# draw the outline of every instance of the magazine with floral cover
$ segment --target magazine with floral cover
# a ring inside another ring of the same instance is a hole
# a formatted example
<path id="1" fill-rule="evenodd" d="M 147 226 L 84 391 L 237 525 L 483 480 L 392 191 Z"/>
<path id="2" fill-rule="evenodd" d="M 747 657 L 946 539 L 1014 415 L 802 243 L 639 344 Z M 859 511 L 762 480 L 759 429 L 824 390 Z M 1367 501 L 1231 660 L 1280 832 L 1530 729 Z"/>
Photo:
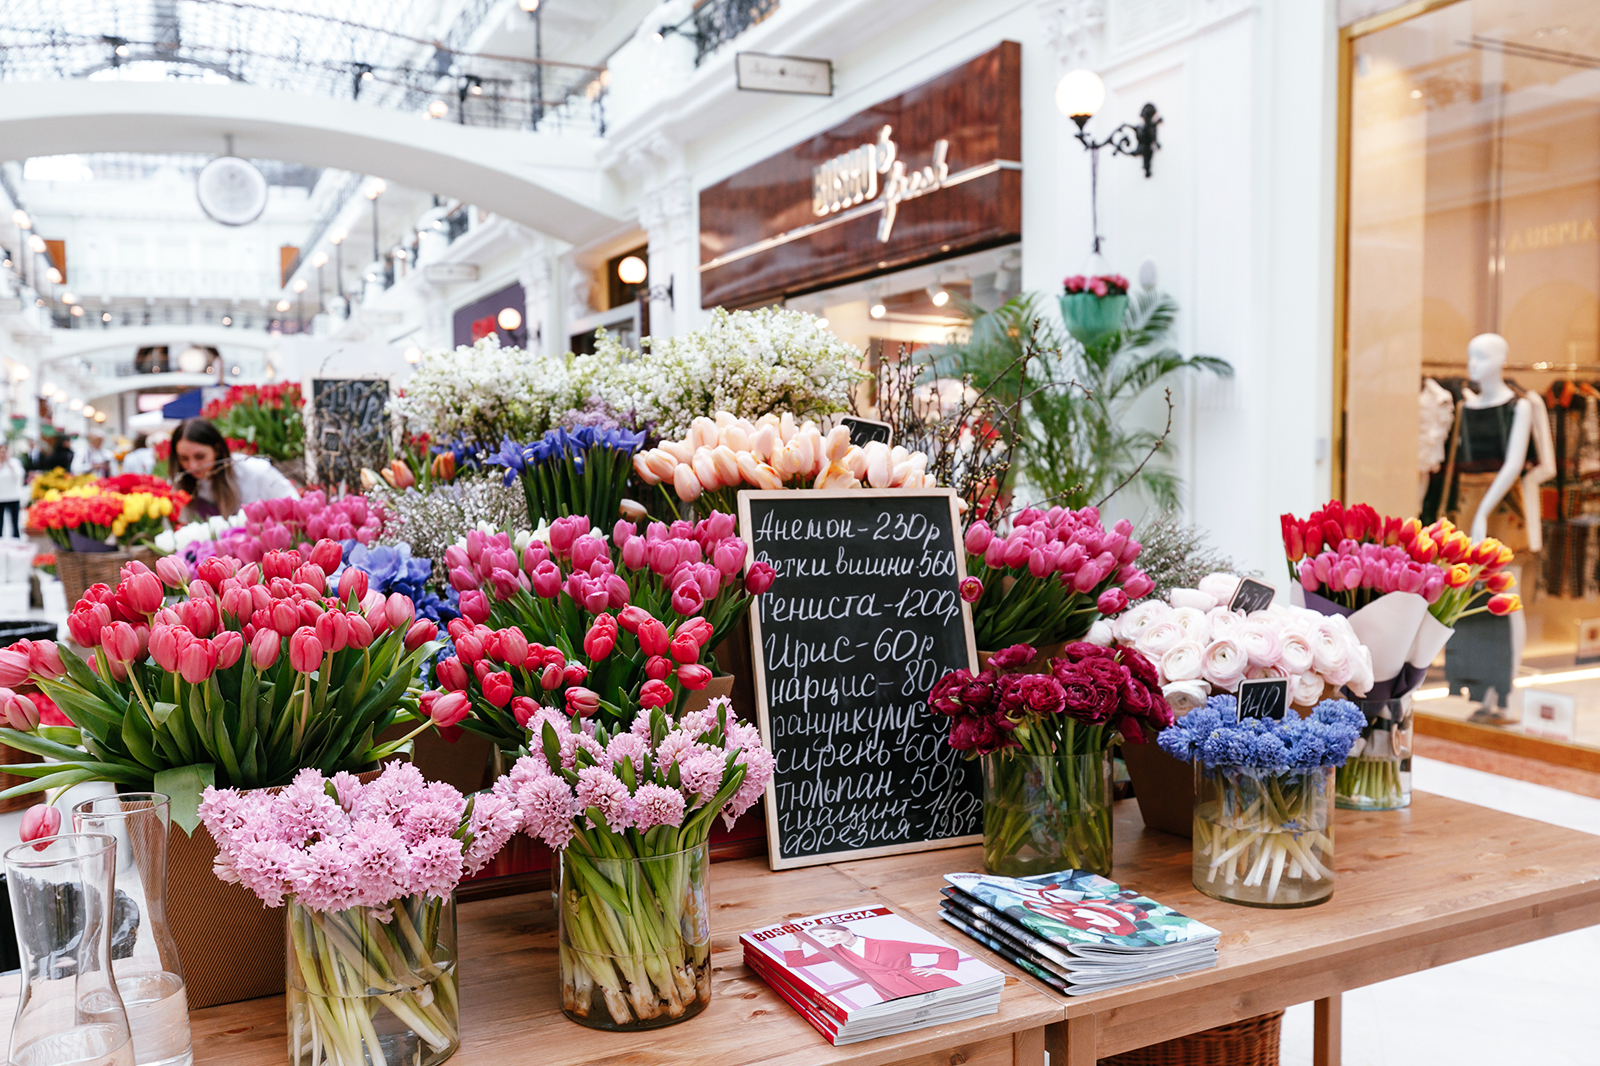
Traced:
<path id="1" fill-rule="evenodd" d="M 835 1044 L 996 1012 L 1005 975 L 883 906 L 809 916 L 752 931 L 741 936 L 746 962 Z"/>
<path id="2" fill-rule="evenodd" d="M 944 879 L 963 895 L 993 911 L 996 918 L 1075 957 L 1086 958 L 1171 953 L 1180 948 L 1201 944 L 1216 945 L 1220 932 L 1103 877 L 1084 871 L 1064 871 L 1020 879 L 972 873 L 948 873 Z"/>

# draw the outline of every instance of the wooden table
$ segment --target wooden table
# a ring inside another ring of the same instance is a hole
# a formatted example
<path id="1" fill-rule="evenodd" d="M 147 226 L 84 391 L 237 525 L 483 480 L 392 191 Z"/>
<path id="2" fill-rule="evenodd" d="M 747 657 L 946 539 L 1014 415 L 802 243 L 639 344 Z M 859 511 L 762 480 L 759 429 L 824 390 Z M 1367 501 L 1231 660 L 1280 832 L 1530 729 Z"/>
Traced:
<path id="1" fill-rule="evenodd" d="M 1082 997 L 1063 998 L 937 920 L 938 889 L 944 872 L 980 868 L 982 855 L 975 846 L 771 874 L 760 859 L 723 863 L 712 867 L 714 1000 L 700 1017 L 670 1029 L 638 1034 L 604 1034 L 575 1025 L 562 1016 L 556 974 L 556 932 L 548 894 L 528 894 L 460 906 L 463 1043 L 451 1066 L 563 1066 L 567 1064 L 791 1064 L 1043 1066 L 1046 1046 L 1053 1066 L 1092 1066 L 1097 1058 L 1307 1001 L 1316 1002 L 1316 1063 L 1338 1064 L 1341 991 L 1600 922 L 1600 842 L 1595 837 L 1420 793 L 1408 811 L 1336 814 L 1336 889 L 1331 902 L 1304 910 L 1272 911 L 1220 903 L 1192 889 L 1188 842 L 1144 828 L 1131 801 L 1117 808 L 1115 878 L 1223 931 L 1220 960 L 1214 969 Z M 742 964 L 737 936 L 777 920 L 882 900 L 1009 973 L 999 1014 L 834 1049 Z M 196 1062 L 202 1066 L 275 1066 L 287 1057 L 281 996 L 192 1012 Z"/>
<path id="2" fill-rule="evenodd" d="M 1315 1064 L 1339 1066 L 1341 992 L 1563 932 L 1600 924 L 1600 838 L 1431 795 L 1414 792 L 1411 808 L 1395 812 L 1336 812 L 1336 881 L 1331 901 L 1306 909 L 1268 910 L 1221 903 L 1193 889 L 1188 842 L 1144 827 L 1131 801 L 1118 805 L 1113 878 L 1222 931 L 1219 964 L 1213 969 L 1080 997 L 1056 997 L 1066 1017 L 1047 1034 L 1051 1066 L 1092 1066 L 1098 1058 L 1309 1001 L 1315 1001 Z M 978 849 L 843 864 L 837 868 L 914 918 L 937 923 L 939 873 L 981 865 Z M 993 961 L 995 957 L 965 939 L 963 947 Z"/>

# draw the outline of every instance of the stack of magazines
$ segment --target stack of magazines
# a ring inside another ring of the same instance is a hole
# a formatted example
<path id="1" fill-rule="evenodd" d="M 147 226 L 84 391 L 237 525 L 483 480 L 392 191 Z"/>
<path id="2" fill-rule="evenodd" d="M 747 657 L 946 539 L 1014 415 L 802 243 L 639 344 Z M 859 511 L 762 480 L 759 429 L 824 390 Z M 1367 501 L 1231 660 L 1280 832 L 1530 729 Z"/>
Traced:
<path id="1" fill-rule="evenodd" d="M 998 1012 L 1005 975 L 882 906 L 803 917 L 741 935 L 745 963 L 836 1046 Z"/>
<path id="2" fill-rule="evenodd" d="M 1047 984 L 1068 995 L 1079 995 L 1212 967 L 1217 961 L 1219 932 L 1101 876 L 1080 870 L 1016 879 L 972 873 L 947 873 L 941 918 Z"/>

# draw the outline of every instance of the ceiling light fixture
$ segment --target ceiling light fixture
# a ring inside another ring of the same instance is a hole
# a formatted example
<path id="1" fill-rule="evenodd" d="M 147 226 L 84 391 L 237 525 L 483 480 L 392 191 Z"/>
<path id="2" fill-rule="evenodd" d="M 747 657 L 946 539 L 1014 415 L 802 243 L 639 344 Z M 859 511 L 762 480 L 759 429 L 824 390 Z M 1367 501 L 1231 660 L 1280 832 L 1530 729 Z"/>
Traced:
<path id="1" fill-rule="evenodd" d="M 928 287 L 927 292 L 932 303 L 937 307 L 943 307 L 947 305 L 950 299 L 950 294 L 940 285 L 936 285 Z"/>
<path id="2" fill-rule="evenodd" d="M 84 314 L 84 308 L 80 305 L 75 304 L 71 307 L 70 312 L 73 317 L 82 317 Z"/>
<path id="3" fill-rule="evenodd" d="M 61 301 L 65 304 L 72 304 L 77 303 L 77 299 L 75 295 L 69 291 L 64 291 L 61 296 Z"/>
<path id="4" fill-rule="evenodd" d="M 644 283 L 648 277 L 648 267 L 644 260 L 638 256 L 631 255 L 622 259 L 617 266 L 617 273 L 619 280 L 626 284 L 633 285 L 639 285 Z"/>
<path id="5" fill-rule="evenodd" d="M 348 230 L 344 228 L 340 228 L 333 231 L 329 236 L 330 243 L 336 246 L 340 245 L 348 237 Z"/>
<path id="6" fill-rule="evenodd" d="M 82 409 L 82 414 L 86 417 L 93 417 L 97 410 L 91 405 L 85 404 Z"/>
<path id="7" fill-rule="evenodd" d="M 97 423 L 103 423 L 107 421 L 107 414 L 103 411 L 95 413 L 94 420 Z"/>
<path id="8" fill-rule="evenodd" d="M 209 361 L 209 353 L 200 347 L 191 345 L 179 354 L 176 360 L 179 371 L 186 373 L 202 373 Z"/>
<path id="9" fill-rule="evenodd" d="M 442 100 L 435 100 L 428 106 L 427 113 L 430 118 L 444 118 L 448 113 L 448 105 Z"/>
<path id="10" fill-rule="evenodd" d="M 299 278 L 294 281 L 291 287 L 292 291 L 298 294 L 305 292 L 308 287 L 308 282 L 303 278 Z"/>
<path id="11" fill-rule="evenodd" d="M 887 313 L 887 309 L 884 303 L 880 300 L 873 303 L 869 311 L 870 316 L 875 319 L 881 319 L 885 317 Z"/>
<path id="12" fill-rule="evenodd" d="M 47 279 L 53 284 L 62 284 L 65 279 L 58 267 L 51 266 L 46 272 Z"/>
<path id="13" fill-rule="evenodd" d="M 76 412 L 81 411 L 84 405 L 82 400 L 75 398 L 69 400 L 68 406 L 70 410 Z"/>

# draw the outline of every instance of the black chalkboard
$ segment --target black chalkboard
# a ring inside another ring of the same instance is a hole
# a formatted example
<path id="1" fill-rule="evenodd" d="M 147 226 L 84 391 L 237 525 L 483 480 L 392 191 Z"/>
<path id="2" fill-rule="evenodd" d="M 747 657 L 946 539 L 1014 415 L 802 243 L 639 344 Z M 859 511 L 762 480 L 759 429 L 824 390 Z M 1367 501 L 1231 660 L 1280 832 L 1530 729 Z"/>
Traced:
<path id="1" fill-rule="evenodd" d="M 377 471 L 389 459 L 390 421 L 385 409 L 389 399 L 389 384 L 384 379 L 315 379 L 312 384 L 312 430 L 308 435 L 313 480 L 331 491 L 343 486 L 347 491 L 360 492 L 360 474 L 363 467 Z"/>
<path id="2" fill-rule="evenodd" d="M 951 669 L 976 667 L 969 606 L 958 595 L 964 571 L 954 493 L 949 490 L 859 490 L 744 491 L 739 495 L 742 530 L 755 560 L 773 565 L 777 579 L 751 610 L 757 700 L 763 737 L 778 761 L 767 795 L 769 861 L 773 870 L 981 840 L 981 776 L 979 763 L 962 759 L 947 743 L 948 722 L 926 709 L 926 697 L 935 680 Z"/>
<path id="3" fill-rule="evenodd" d="M 1230 610 L 1248 613 L 1268 608 L 1275 598 L 1276 592 L 1274 586 L 1245 577 L 1240 583 L 1229 604 Z"/>
<path id="4" fill-rule="evenodd" d="M 1281 721 L 1289 706 L 1289 680 L 1282 678 L 1259 678 L 1241 681 L 1237 693 L 1237 705 L 1238 719 L 1242 721 L 1247 718 L 1269 718 Z"/>
<path id="5" fill-rule="evenodd" d="M 892 427 L 886 422 L 862 418 L 857 416 L 841 416 L 840 423 L 848 428 L 850 435 L 850 444 L 861 446 L 873 441 L 880 441 L 885 444 L 892 444 Z"/>

